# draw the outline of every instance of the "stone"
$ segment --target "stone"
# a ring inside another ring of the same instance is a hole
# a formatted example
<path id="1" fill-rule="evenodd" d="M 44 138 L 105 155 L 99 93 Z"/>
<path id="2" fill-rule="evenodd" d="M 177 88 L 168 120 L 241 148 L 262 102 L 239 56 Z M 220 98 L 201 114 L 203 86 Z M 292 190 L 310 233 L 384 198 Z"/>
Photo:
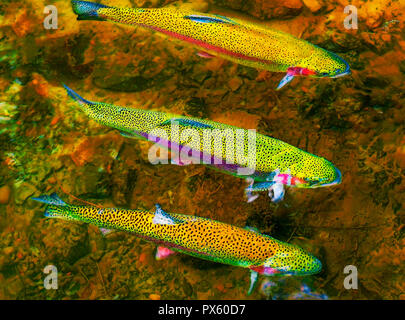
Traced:
<path id="1" fill-rule="evenodd" d="M 315 13 L 321 10 L 323 6 L 320 2 L 319 0 L 303 0 L 304 4 L 311 12 Z"/>
<path id="2" fill-rule="evenodd" d="M 3 185 L 5 186 L 0 187 L 0 204 L 8 204 L 10 199 L 11 191 L 10 187 L 7 185 Z"/>

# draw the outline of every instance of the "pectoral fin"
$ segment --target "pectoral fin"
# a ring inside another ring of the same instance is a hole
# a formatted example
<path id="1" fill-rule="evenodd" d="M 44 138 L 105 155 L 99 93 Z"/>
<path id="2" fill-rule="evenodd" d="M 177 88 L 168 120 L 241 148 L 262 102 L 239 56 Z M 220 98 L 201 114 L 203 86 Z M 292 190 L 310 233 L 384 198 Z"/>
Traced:
<path id="1" fill-rule="evenodd" d="M 274 183 L 269 189 L 269 197 L 270 197 L 272 202 L 276 203 L 280 201 L 284 198 L 285 191 L 284 189 L 284 185 L 281 183 Z"/>
<path id="2" fill-rule="evenodd" d="M 287 73 L 285 76 L 280 82 L 276 90 L 279 90 L 280 89 L 291 81 L 293 80 L 294 76 L 294 75 Z"/>
<path id="3" fill-rule="evenodd" d="M 258 198 L 260 196 L 257 194 L 253 194 L 253 193 L 270 190 L 269 189 L 276 183 L 272 181 L 266 182 L 254 183 L 254 181 L 252 178 L 248 178 L 249 186 L 245 189 L 245 193 L 247 198 L 248 203 L 252 202 Z"/>
<path id="4" fill-rule="evenodd" d="M 257 282 L 258 278 L 258 272 L 251 270 L 250 273 L 250 285 L 247 295 L 250 295 L 252 293 L 255 286 Z"/>
<path id="5" fill-rule="evenodd" d="M 134 131 L 134 132 L 119 131 L 122 136 L 128 138 L 145 139 L 145 138 L 138 133 Z"/>

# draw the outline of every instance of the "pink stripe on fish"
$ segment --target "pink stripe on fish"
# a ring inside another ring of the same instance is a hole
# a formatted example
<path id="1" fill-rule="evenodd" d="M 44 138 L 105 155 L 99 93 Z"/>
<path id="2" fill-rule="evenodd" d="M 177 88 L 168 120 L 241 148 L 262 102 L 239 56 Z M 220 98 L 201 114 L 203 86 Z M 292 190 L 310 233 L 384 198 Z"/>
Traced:
<path id="1" fill-rule="evenodd" d="M 293 75 L 296 76 L 303 76 L 314 75 L 317 73 L 313 71 L 306 68 L 296 67 L 289 67 L 287 70 L 287 74 Z"/>
<path id="2" fill-rule="evenodd" d="M 140 25 L 165 34 L 181 40 L 186 41 L 204 48 L 208 50 L 211 50 L 221 54 L 224 54 L 238 58 L 248 60 L 259 62 L 266 64 L 267 64 L 271 63 L 269 61 L 254 57 L 247 56 L 243 54 L 230 51 L 223 48 L 217 47 L 196 39 L 189 37 L 170 31 L 166 30 L 156 27 L 143 24 L 138 24 Z"/>

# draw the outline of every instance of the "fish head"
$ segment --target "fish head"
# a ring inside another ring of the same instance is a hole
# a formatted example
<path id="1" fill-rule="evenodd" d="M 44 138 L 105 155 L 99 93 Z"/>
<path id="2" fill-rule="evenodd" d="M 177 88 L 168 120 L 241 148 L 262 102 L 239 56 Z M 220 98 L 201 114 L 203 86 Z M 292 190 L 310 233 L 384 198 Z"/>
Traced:
<path id="1" fill-rule="evenodd" d="M 284 243 L 280 243 L 277 251 L 260 266 L 249 268 L 261 274 L 270 276 L 297 275 L 308 275 L 315 274 L 321 271 L 322 267 L 322 263 L 315 257 L 296 245 Z"/>
<path id="2" fill-rule="evenodd" d="M 319 50 L 314 54 L 310 56 L 307 60 L 302 62 L 302 66 L 309 70 L 308 75 L 316 77 L 321 77 L 336 78 L 351 74 L 351 70 L 349 64 L 342 58 L 336 54 L 323 49 Z"/>
<path id="3" fill-rule="evenodd" d="M 312 188 L 325 187 L 340 184 L 342 180 L 342 175 L 339 169 L 335 167 L 332 163 L 325 159 L 317 156 L 311 155 L 301 163 L 297 175 L 297 182 L 295 185 L 296 187 L 305 188 Z"/>

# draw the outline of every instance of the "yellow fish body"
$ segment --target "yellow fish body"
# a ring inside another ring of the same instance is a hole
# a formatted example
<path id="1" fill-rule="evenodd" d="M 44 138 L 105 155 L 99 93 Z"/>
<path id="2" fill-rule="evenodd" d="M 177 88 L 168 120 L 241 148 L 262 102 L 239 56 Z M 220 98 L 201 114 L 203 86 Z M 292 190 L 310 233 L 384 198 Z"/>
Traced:
<path id="1" fill-rule="evenodd" d="M 288 72 L 279 85 L 278 89 L 292 80 L 294 76 L 333 77 L 339 77 L 350 73 L 350 68 L 347 62 L 337 55 L 308 42 L 283 32 L 258 25 L 239 19 L 172 8 L 119 8 L 106 6 L 101 4 L 83 1 L 72 1 L 74 11 L 78 16 L 78 20 L 105 20 L 132 25 L 142 26 L 195 45 L 205 53 L 200 54 L 205 57 L 216 56 L 247 66 L 277 72 Z"/>
<path id="2" fill-rule="evenodd" d="M 168 250 L 159 249 L 167 255 L 172 253 L 171 251 L 184 253 L 195 257 L 216 262 L 250 269 L 252 274 L 249 292 L 251 292 L 257 279 L 258 274 L 271 275 L 310 275 L 320 272 L 322 265 L 318 259 L 297 246 L 283 242 L 248 228 L 242 228 L 206 218 L 181 214 L 167 213 L 157 204 L 155 212 L 140 210 L 129 210 L 113 208 L 102 208 L 91 206 L 78 206 L 67 204 L 56 195 L 56 194 L 31 198 L 34 200 L 48 204 L 45 213 L 45 217 L 74 221 L 79 221 L 96 225 L 105 233 L 110 230 L 119 230 L 132 233 L 146 240 L 170 249 L 168 254 Z"/>
<path id="3" fill-rule="evenodd" d="M 248 130 L 208 120 L 149 110 L 123 107 L 105 103 L 88 101 L 65 85 L 68 95 L 74 99 L 89 117 L 102 124 L 117 129 L 126 137 L 146 139 L 152 141 L 176 154 L 174 163 L 178 164 L 201 163 L 224 172 L 250 181 L 250 186 L 245 189 L 249 202 L 254 201 L 258 196 L 257 192 L 268 191 L 272 201 L 277 202 L 282 200 L 284 196 L 284 186 L 293 186 L 301 188 L 313 188 L 324 187 L 339 184 L 342 179 L 341 171 L 329 161 L 324 158 L 309 153 L 272 137 L 253 132 Z"/>

